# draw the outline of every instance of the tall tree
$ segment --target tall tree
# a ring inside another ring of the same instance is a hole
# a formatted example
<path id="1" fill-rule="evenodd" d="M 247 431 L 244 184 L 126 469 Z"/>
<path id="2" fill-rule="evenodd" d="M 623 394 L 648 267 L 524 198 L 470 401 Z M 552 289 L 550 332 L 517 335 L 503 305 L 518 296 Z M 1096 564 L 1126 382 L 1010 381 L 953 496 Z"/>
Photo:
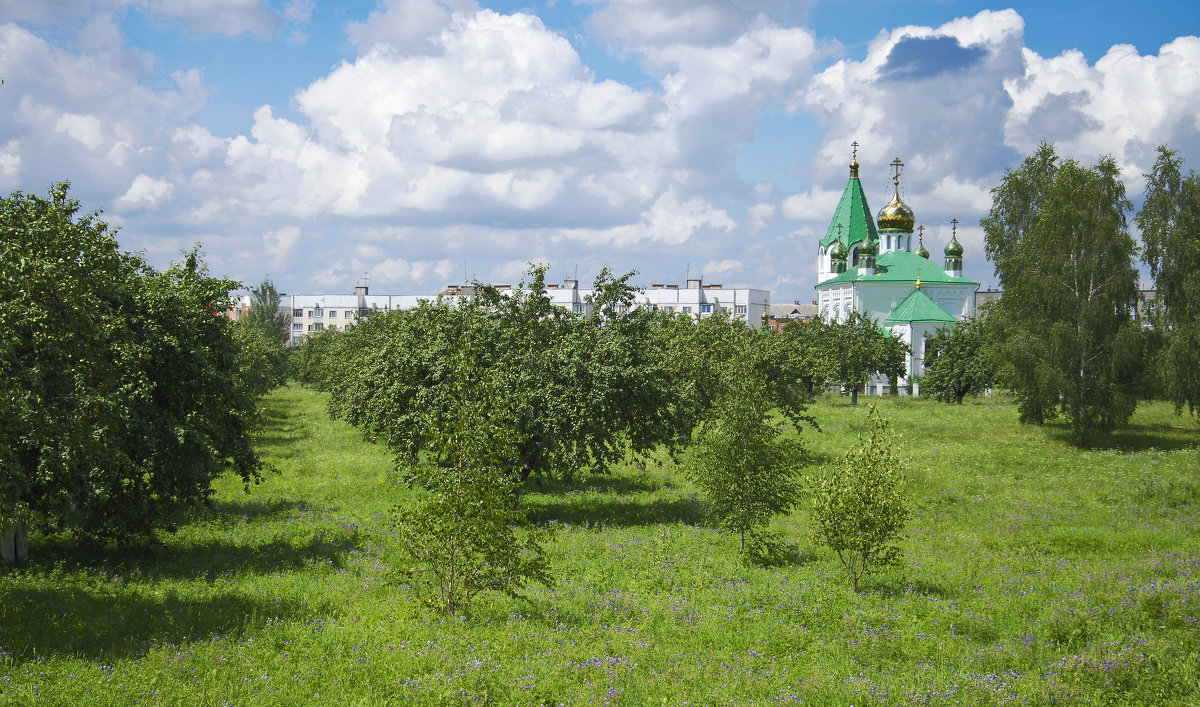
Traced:
<path id="1" fill-rule="evenodd" d="M 1152 310 L 1152 320 L 1156 328 L 1166 339 L 1158 356 L 1157 367 L 1163 389 L 1179 411 L 1186 405 L 1193 414 L 1200 405 L 1200 177 L 1193 171 L 1183 174 L 1183 160 L 1165 146 L 1160 146 L 1153 170 L 1147 177 L 1145 201 L 1135 220 L 1141 230 L 1144 246 L 1143 257 L 1154 279 L 1156 294 Z"/>
<path id="2" fill-rule="evenodd" d="M 263 280 L 258 287 L 250 289 L 250 306 L 245 316 L 238 320 L 235 337 L 239 345 L 239 379 L 254 397 L 259 397 L 285 382 L 288 375 L 288 353 L 286 347 L 289 337 L 292 319 L 289 312 L 279 309 L 282 297 L 271 280 Z"/>
<path id="3" fill-rule="evenodd" d="M 1002 332 L 993 351 L 1003 381 L 1020 396 L 1022 420 L 1040 422 L 1058 410 L 1069 419 L 1074 440 L 1080 444 L 1089 431 L 1109 431 L 1128 420 L 1136 404 L 1137 369 L 1141 359 L 1141 335 L 1131 316 L 1137 293 L 1137 274 L 1133 264 L 1135 245 L 1128 231 L 1127 214 L 1131 207 L 1115 161 L 1107 156 L 1090 169 L 1073 160 L 1060 161 L 1052 144 L 1045 143 L 1015 171 L 1008 170 L 1001 185 L 993 190 L 994 206 L 983 222 L 987 254 L 993 261 L 1005 293 L 988 319 Z"/>
<path id="4" fill-rule="evenodd" d="M 273 282 L 264 279 L 257 287 L 250 289 L 250 305 L 247 313 L 242 321 L 260 330 L 270 338 L 277 341 L 283 346 L 289 340 L 292 319 L 290 313 L 280 308 L 282 297 Z"/>

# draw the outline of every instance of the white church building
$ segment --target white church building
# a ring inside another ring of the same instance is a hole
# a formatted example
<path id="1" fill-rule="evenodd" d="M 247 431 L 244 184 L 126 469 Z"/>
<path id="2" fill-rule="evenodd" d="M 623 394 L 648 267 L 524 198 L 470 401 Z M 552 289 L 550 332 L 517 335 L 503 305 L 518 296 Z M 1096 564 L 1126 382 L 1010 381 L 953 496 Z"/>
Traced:
<path id="1" fill-rule="evenodd" d="M 818 282 L 816 286 L 818 314 L 827 321 L 844 321 L 856 310 L 911 347 L 904 377 L 897 382 L 903 391 L 914 376 L 922 376 L 926 337 L 938 329 L 975 314 L 975 294 L 980 284 L 963 277 L 963 249 L 956 236 L 957 220 L 953 220 L 953 237 L 944 250 L 944 265 L 933 262 L 923 242 L 923 225 L 918 231 L 915 250 L 913 241 L 915 216 L 899 196 L 900 159 L 892 161 L 894 193 L 889 203 L 873 219 L 860 179 L 856 152 L 850 164 L 850 176 L 825 236 L 819 241 L 817 257 Z M 876 377 L 867 383 L 867 395 L 887 393 L 888 380 Z M 919 384 L 913 384 L 914 394 L 919 394 Z"/>

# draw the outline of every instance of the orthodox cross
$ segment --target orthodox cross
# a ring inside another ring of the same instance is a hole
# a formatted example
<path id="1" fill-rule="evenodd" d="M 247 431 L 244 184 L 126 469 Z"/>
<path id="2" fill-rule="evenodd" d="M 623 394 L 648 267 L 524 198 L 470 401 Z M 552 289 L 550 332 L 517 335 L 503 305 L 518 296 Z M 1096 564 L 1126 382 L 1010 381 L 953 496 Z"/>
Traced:
<path id="1" fill-rule="evenodd" d="M 857 148 L 859 145 L 856 140 L 852 143 L 853 152 L 852 161 L 856 161 Z"/>
<path id="2" fill-rule="evenodd" d="M 923 225 L 922 225 L 918 227 L 919 235 L 919 242 L 923 242 L 923 232 L 925 229 Z"/>
<path id="3" fill-rule="evenodd" d="M 894 177 L 894 183 L 898 191 L 898 183 L 899 179 L 900 169 L 905 164 L 900 161 L 899 157 L 897 157 L 890 163 L 893 167 L 895 172 Z"/>
<path id="4" fill-rule="evenodd" d="M 956 238 L 956 232 L 958 221 L 955 217 L 952 221 L 952 240 Z"/>

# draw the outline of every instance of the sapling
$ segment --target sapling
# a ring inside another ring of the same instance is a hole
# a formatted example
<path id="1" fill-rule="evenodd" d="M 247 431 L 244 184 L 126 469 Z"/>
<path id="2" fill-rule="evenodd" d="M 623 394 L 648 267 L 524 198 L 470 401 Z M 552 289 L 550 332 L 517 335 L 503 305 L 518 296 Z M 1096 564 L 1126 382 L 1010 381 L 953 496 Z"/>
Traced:
<path id="1" fill-rule="evenodd" d="M 909 514 L 906 498 L 902 490 L 904 479 L 903 465 L 895 451 L 896 437 L 888 429 L 888 421 L 873 403 L 868 413 L 869 433 L 866 439 L 861 438 L 857 447 L 848 451 L 839 464 L 812 482 L 813 499 L 812 515 L 819 540 L 834 551 L 849 575 L 854 591 L 858 591 L 859 581 L 866 573 L 900 564 L 901 552 L 897 544 Z"/>

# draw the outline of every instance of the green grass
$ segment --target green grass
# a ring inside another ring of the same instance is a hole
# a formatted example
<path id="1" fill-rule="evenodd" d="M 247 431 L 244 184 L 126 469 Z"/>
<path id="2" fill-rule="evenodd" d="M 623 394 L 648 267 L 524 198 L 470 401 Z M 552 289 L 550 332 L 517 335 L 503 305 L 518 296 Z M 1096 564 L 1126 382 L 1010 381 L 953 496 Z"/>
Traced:
<path id="1" fill-rule="evenodd" d="M 549 546 L 557 586 L 531 589 L 528 602 L 485 596 L 467 619 L 436 616 L 421 607 L 391 571 L 395 550 L 390 508 L 409 499 L 385 450 L 325 417 L 323 396 L 291 386 L 268 397 L 260 447 L 279 471 L 246 494 L 233 478 L 217 484 L 217 501 L 155 547 L 135 552 L 98 551 L 32 532 L 30 567 L 0 570 L 0 703 L 98 704 L 464 704 L 744 704 L 769 702 L 991 704 L 1200 704 L 1200 427 L 1160 403 L 1141 406 L 1131 427 L 1082 451 L 1069 446 L 1066 428 L 1019 426 L 1009 400 L 974 400 L 960 408 L 912 398 L 880 400 L 901 435 L 914 513 L 907 530 L 904 569 L 871 577 L 856 595 L 833 556 L 813 543 L 806 513 L 800 510 L 775 524 L 795 548 L 782 565 L 750 568 L 738 561 L 736 540 L 704 524 L 702 498 L 666 458 L 574 484 L 532 483 L 521 499 L 534 521 L 558 528 Z M 866 428 L 866 410 L 834 397 L 813 406 L 823 432 L 804 432 L 814 463 L 829 463 Z"/>

